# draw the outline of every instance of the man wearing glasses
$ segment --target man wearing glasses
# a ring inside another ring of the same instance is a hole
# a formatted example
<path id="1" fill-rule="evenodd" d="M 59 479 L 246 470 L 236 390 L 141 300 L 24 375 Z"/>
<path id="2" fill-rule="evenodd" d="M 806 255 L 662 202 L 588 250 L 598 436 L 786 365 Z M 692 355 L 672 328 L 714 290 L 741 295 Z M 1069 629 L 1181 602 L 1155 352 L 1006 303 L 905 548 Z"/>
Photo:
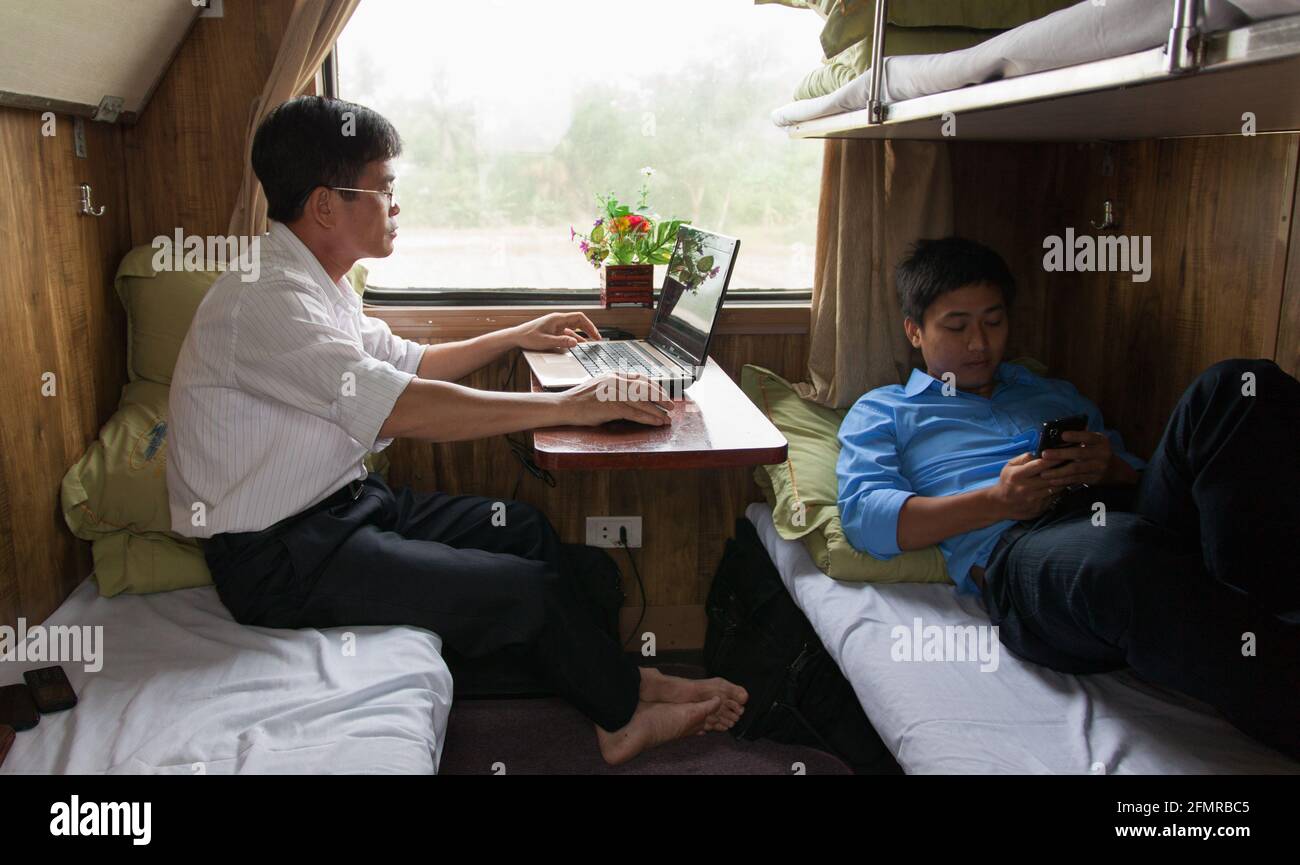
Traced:
<path id="1" fill-rule="evenodd" d="M 382 116 L 360 105 L 318 97 L 300 97 L 273 109 L 255 134 L 251 161 L 268 200 L 269 232 L 260 245 L 260 279 L 249 284 L 230 273 L 215 281 L 197 311 L 178 358 L 170 395 L 168 487 L 173 530 L 199 539 L 220 597 L 238 622 L 259 626 L 292 628 L 406 624 L 428 628 L 464 658 L 504 652 L 525 660 L 595 723 L 599 749 L 609 763 L 622 763 L 649 747 L 704 731 L 727 729 L 738 720 L 747 696 L 742 688 L 720 679 L 689 681 L 637 666 L 582 608 L 571 579 L 578 562 L 543 514 L 525 503 L 391 488 L 379 477 L 368 475 L 362 459 L 402 436 L 444 443 L 556 425 L 595 425 L 618 419 L 656 425 L 668 424 L 666 395 L 654 388 L 614 387 L 604 378 L 562 393 L 487 392 L 452 383 L 515 349 L 566 349 L 598 331 L 582 313 L 558 313 L 463 341 L 427 346 L 396 337 L 383 321 L 367 316 L 345 276 L 359 259 L 390 256 L 397 233 L 393 161 L 402 151 L 400 136 Z"/>

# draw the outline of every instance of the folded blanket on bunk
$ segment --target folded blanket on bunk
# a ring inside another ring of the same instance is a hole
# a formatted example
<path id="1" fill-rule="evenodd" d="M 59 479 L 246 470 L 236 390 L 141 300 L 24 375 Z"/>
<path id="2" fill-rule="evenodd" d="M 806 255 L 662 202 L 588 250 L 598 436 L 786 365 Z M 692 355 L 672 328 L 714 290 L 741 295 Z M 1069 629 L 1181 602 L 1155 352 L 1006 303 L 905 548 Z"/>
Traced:
<path id="1" fill-rule="evenodd" d="M 908 55 L 955 51 L 975 45 L 999 33 L 1068 6 L 1074 0 L 893 0 L 888 7 L 885 32 L 885 56 Z M 799 100 L 824 96 L 861 74 L 873 62 L 871 33 L 874 17 L 874 0 L 755 0 L 760 4 L 770 3 L 813 10 L 826 22 L 819 39 L 826 59 L 795 88 L 794 99 Z"/>
<path id="2" fill-rule="evenodd" d="M 948 53 L 885 57 L 882 78 L 882 99 L 894 102 L 996 80 L 1119 56 L 1161 46 L 1166 42 L 1172 21 L 1171 4 L 1149 0 L 1109 0 L 1103 6 L 1084 1 L 1000 34 L 973 47 Z M 771 112 L 774 124 L 784 127 L 821 117 L 865 109 L 868 104 L 870 69 L 826 96 L 793 102 Z M 1300 0 L 1240 0 L 1235 4 L 1220 0 L 1203 0 L 1202 29 L 1217 30 L 1243 25 L 1253 18 L 1264 18 L 1300 10 Z"/>

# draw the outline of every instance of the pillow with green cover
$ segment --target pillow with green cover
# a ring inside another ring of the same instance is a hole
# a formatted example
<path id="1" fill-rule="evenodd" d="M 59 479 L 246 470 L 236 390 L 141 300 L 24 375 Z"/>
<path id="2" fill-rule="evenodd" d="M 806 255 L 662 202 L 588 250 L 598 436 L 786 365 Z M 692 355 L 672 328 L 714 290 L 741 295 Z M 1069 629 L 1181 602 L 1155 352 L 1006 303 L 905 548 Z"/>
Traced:
<path id="1" fill-rule="evenodd" d="M 172 374 L 179 351 L 199 303 L 221 271 L 154 271 L 152 246 L 140 246 L 130 252 L 120 265 L 114 286 L 128 313 L 128 384 L 124 387 L 118 409 L 83 455 L 63 476 L 60 504 L 67 524 L 75 536 L 92 542 L 95 575 L 101 595 L 159 592 L 210 584 L 211 578 L 198 541 L 172 532 L 166 482 L 168 397 Z M 385 477 L 390 462 L 386 452 L 367 454 L 364 463 L 370 471 Z M 358 264 L 347 276 L 357 293 L 364 294 L 366 269 Z"/>
<path id="2" fill-rule="evenodd" d="M 776 529 L 783 538 L 802 541 L 817 567 L 833 579 L 858 582 L 949 582 L 941 550 L 933 546 L 901 554 L 885 561 L 854 549 L 845 536 L 840 521 L 836 468 L 840 447 L 837 433 L 846 411 L 831 409 L 801 398 L 788 381 L 761 367 L 746 364 L 741 373 L 741 389 L 784 435 L 789 443 L 787 459 L 781 463 L 757 467 L 754 476 L 772 508 Z"/>
<path id="3" fill-rule="evenodd" d="M 96 580 L 102 595 L 155 592 L 209 584 L 211 580 L 198 542 L 172 533 L 165 476 L 166 462 L 166 422 L 169 387 L 140 379 L 125 386 L 118 410 L 104 426 L 98 437 L 64 476 L 60 495 L 65 520 L 76 537 L 92 541 Z"/>

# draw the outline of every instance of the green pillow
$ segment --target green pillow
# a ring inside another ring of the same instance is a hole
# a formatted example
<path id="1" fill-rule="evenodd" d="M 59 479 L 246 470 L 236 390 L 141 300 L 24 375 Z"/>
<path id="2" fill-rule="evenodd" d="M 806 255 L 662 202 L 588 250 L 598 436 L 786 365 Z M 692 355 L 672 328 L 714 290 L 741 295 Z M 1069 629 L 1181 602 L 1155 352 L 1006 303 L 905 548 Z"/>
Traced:
<path id="1" fill-rule="evenodd" d="M 146 244 L 131 250 L 119 265 L 115 280 L 115 288 L 127 314 L 127 367 L 130 381 L 144 380 L 169 385 L 180 348 L 198 306 L 207 290 L 220 274 L 219 270 L 154 272 L 152 262 L 156 250 Z"/>
<path id="2" fill-rule="evenodd" d="M 833 579 L 860 582 L 949 582 L 943 555 L 935 546 L 900 554 L 886 561 L 855 550 L 844 535 L 840 520 L 836 468 L 839 451 L 838 430 L 847 410 L 833 410 L 801 398 L 788 381 L 761 367 L 746 364 L 741 373 L 741 389 L 784 435 L 789 443 L 787 461 L 756 468 L 755 477 L 773 509 L 773 517 L 778 532 L 784 539 L 801 539 L 817 567 Z"/>
<path id="3" fill-rule="evenodd" d="M 996 35 L 997 31 L 988 31 L 946 27 L 906 28 L 888 25 L 886 35 L 887 56 L 941 53 L 968 48 Z M 870 64 L 871 47 L 869 40 L 857 42 L 832 57 L 806 76 L 796 89 L 793 99 L 800 100 L 824 96 L 862 75 Z"/>
<path id="4" fill-rule="evenodd" d="M 223 271 L 214 265 L 203 271 L 156 271 L 153 266 L 156 250 L 149 244 L 131 249 L 119 266 L 115 280 L 115 288 L 127 314 L 127 363 L 129 379 L 134 381 L 143 379 L 165 385 L 170 383 L 180 349 L 199 304 L 210 286 Z M 346 276 L 359 295 L 364 295 L 367 270 L 359 263 Z"/>
<path id="5" fill-rule="evenodd" d="M 171 534 L 165 474 L 168 387 L 141 379 L 125 386 L 119 408 L 78 462 L 64 475 L 61 491 L 62 509 L 68 526 L 77 537 L 92 541 L 96 578 L 101 594 L 108 597 L 124 592 L 144 593 L 204 585 L 211 582 L 198 541 Z"/>
<path id="6" fill-rule="evenodd" d="M 905 28 L 954 27 L 988 31 L 999 31 L 1013 28 L 1073 5 L 1078 0 L 897 0 L 889 4 L 887 23 Z M 872 0 L 844 1 L 829 9 L 820 38 L 825 57 L 832 57 L 857 42 L 871 39 L 875 11 Z M 888 55 L 895 54 L 889 40 L 894 35 L 892 31 L 887 34 L 885 44 Z M 987 33 L 982 38 L 995 34 Z"/>
<path id="7" fill-rule="evenodd" d="M 198 304 L 221 271 L 185 272 L 154 272 L 152 262 L 154 250 L 148 245 L 131 250 L 119 268 L 115 285 L 128 315 L 128 366 L 130 381 L 124 388 L 118 409 L 79 461 L 70 468 L 62 481 L 61 502 L 65 520 L 76 537 L 92 541 L 95 575 L 102 596 L 167 591 L 212 583 L 198 540 L 172 533 L 166 482 L 168 387 L 179 351 Z M 367 454 L 364 463 L 369 471 L 385 477 L 390 463 L 387 452 Z M 364 295 L 367 270 L 358 264 L 347 276 L 357 293 Z"/>

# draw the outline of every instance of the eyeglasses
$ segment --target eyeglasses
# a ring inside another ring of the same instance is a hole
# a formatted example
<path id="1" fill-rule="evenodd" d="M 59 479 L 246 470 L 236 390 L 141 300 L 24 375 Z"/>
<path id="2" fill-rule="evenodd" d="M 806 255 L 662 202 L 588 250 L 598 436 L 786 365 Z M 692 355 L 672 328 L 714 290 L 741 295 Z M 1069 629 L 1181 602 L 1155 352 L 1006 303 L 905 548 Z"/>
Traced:
<path id="1" fill-rule="evenodd" d="M 388 209 L 391 210 L 398 204 L 395 195 L 395 189 L 387 191 L 354 188 L 338 187 L 327 187 L 336 191 L 342 191 L 361 192 L 373 194 L 382 195 L 388 198 Z"/>

